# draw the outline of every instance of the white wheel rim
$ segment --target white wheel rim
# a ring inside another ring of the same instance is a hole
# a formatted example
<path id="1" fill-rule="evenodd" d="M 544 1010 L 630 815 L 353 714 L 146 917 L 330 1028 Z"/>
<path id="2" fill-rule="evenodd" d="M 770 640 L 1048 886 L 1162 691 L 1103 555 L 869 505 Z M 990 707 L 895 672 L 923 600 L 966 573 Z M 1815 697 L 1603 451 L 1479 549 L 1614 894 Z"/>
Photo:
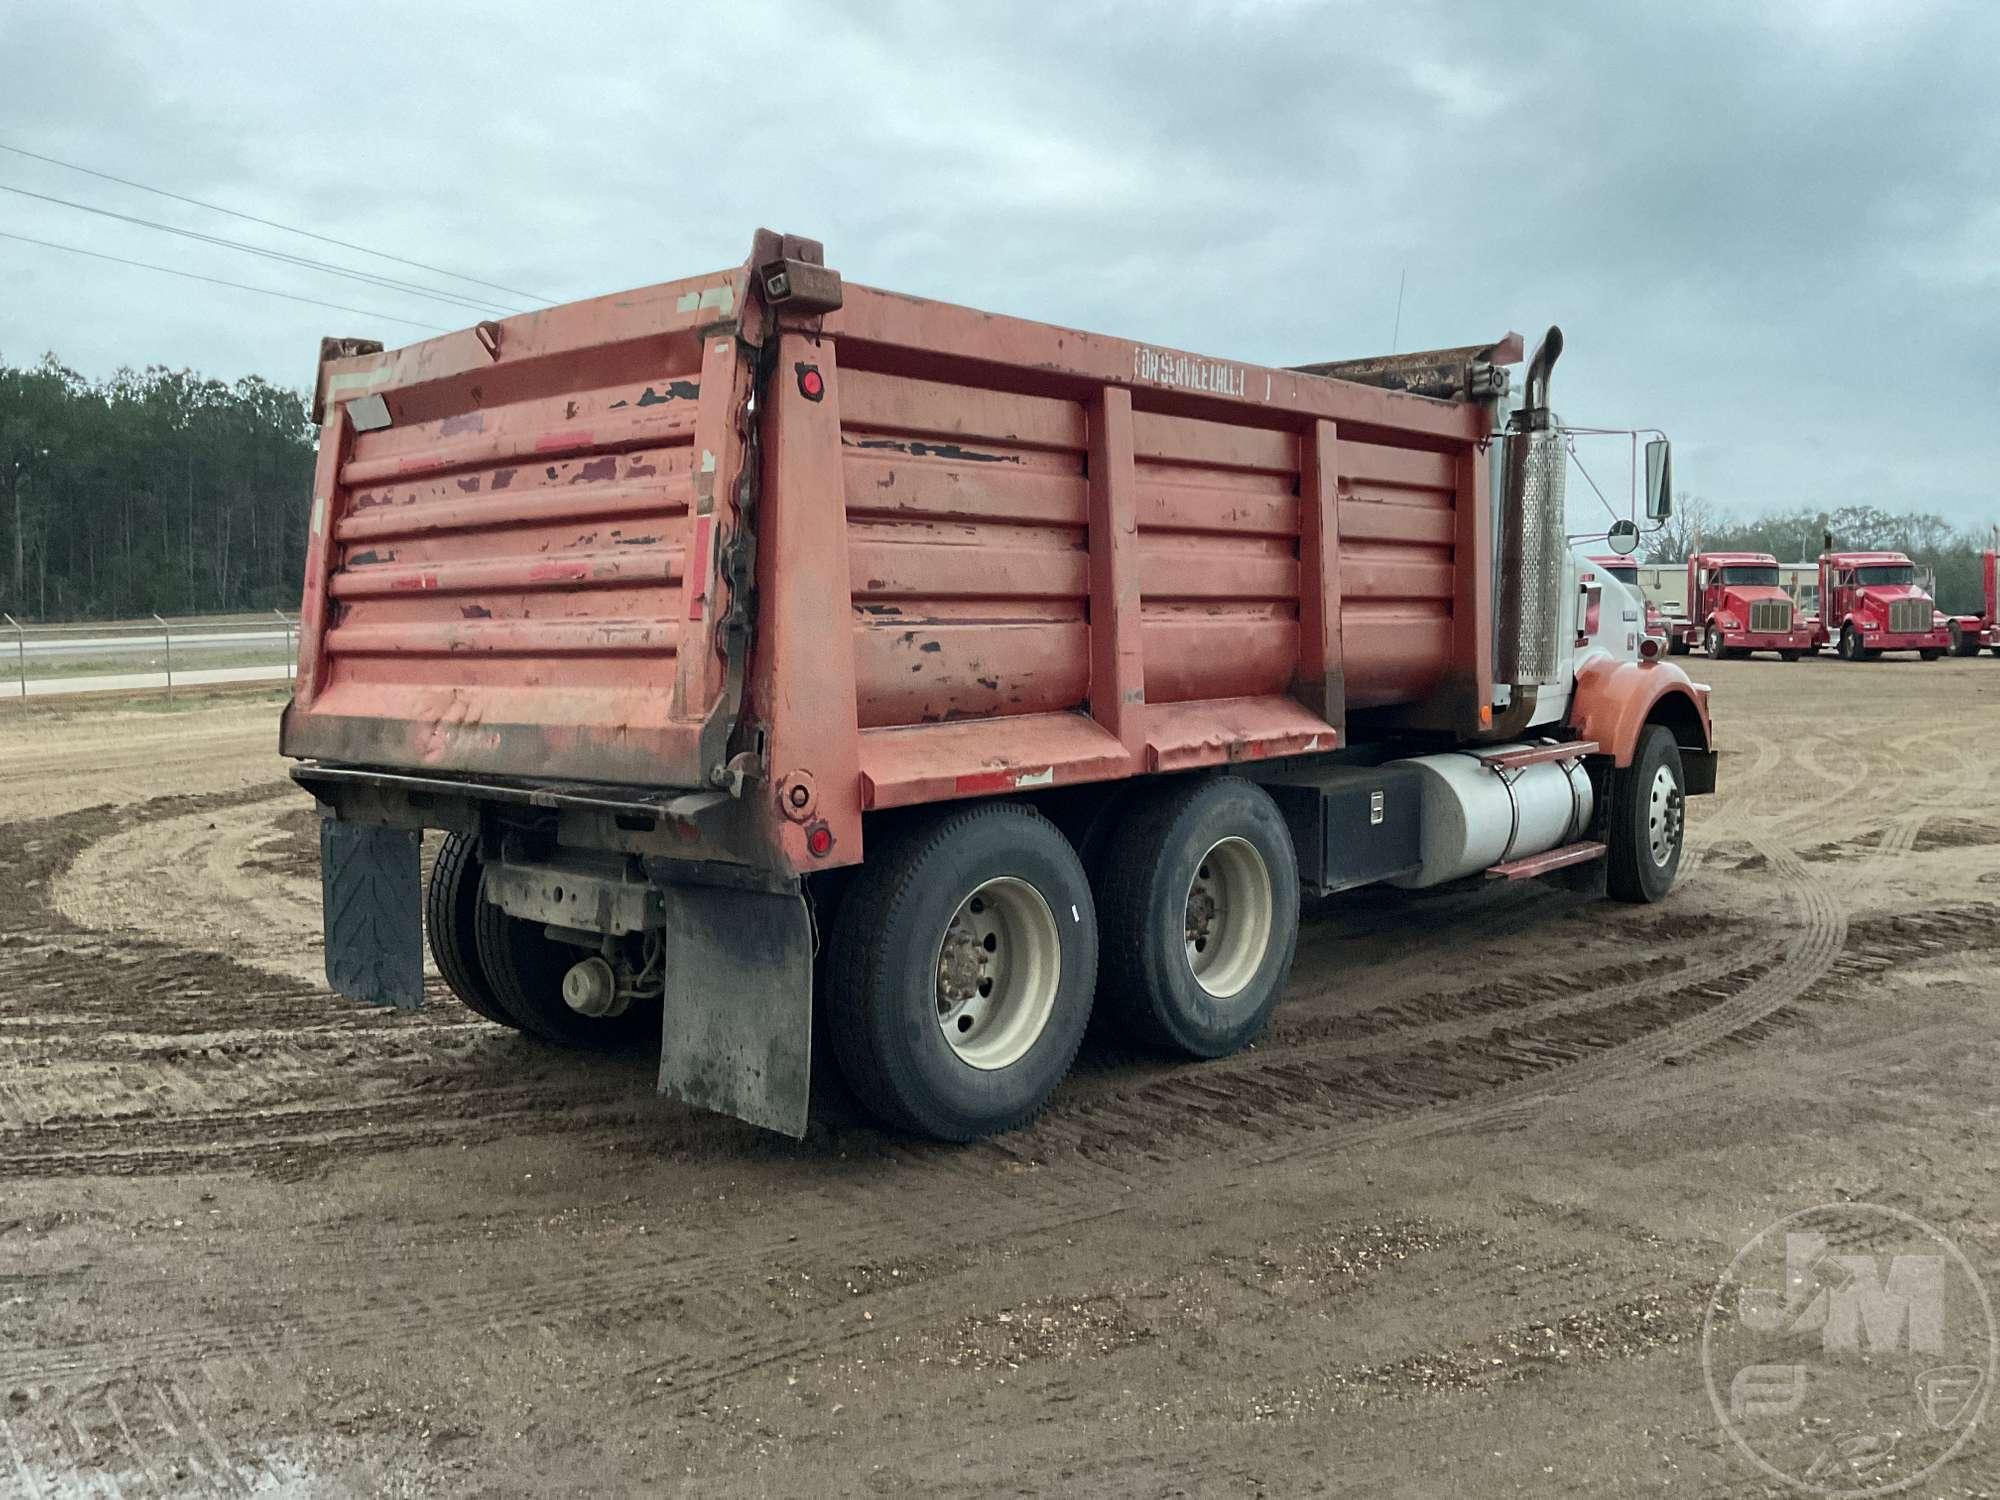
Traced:
<path id="1" fill-rule="evenodd" d="M 1010 876 L 982 883 L 961 902 L 941 938 L 935 967 L 937 1020 L 948 1044 L 961 1061 L 983 1071 L 1001 1070 L 1022 1058 L 1042 1035 L 1053 1012 L 1061 979 L 1060 932 L 1048 903 L 1032 885 Z"/>
<path id="2" fill-rule="evenodd" d="M 1239 837 L 1228 837 L 1213 845 L 1198 863 L 1187 894 L 1185 940 L 1187 959 L 1194 977 L 1206 993 L 1218 1000 L 1236 995 L 1251 983 L 1264 961 L 1274 926 L 1274 902 L 1271 878 L 1263 858 L 1252 844 Z"/>
<path id="3" fill-rule="evenodd" d="M 1648 811 L 1649 822 L 1648 837 L 1651 856 L 1657 866 L 1665 867 L 1680 845 L 1683 814 L 1682 793 L 1676 778 L 1668 766 L 1662 765 L 1657 769 L 1650 788 Z"/>

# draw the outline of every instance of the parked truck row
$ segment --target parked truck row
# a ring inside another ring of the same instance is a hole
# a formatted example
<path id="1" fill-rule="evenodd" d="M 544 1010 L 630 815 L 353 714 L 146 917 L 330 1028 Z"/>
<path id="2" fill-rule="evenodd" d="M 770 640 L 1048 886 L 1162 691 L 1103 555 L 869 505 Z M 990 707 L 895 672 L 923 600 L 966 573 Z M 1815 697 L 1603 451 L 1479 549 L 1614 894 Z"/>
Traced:
<path id="1" fill-rule="evenodd" d="M 1914 651 L 1922 660 L 1935 660 L 1948 653 L 1973 654 L 1983 646 L 2000 647 L 2000 615 L 1996 615 L 1993 552 L 1983 554 L 1986 606 L 1983 615 L 1949 618 L 1938 611 L 1919 568 L 1905 554 L 1889 551 L 1827 551 L 1818 560 L 1812 596 L 1817 608 L 1803 610 L 1783 580 L 1783 566 L 1769 553 L 1699 551 L 1686 560 L 1684 605 L 1661 616 L 1670 653 L 1680 655 L 1698 650 L 1717 660 L 1768 652 L 1787 662 L 1830 648 L 1844 661 L 1873 660 L 1888 652 Z M 1629 566 L 1629 584 L 1643 595 L 1637 566 Z"/>
<path id="2" fill-rule="evenodd" d="M 1662 657 L 1625 588 L 1566 549 L 1563 447 L 1549 401 L 1562 335 L 1552 328 L 1528 363 L 1521 407 L 1506 415 L 1521 339 L 1287 370 L 1155 347 L 845 284 L 813 241 L 761 231 L 741 267 L 506 319 L 396 350 L 354 339 L 324 344 L 299 672 L 281 743 L 321 810 L 327 978 L 339 992 L 378 1003 L 419 1004 L 424 936 L 447 987 L 475 1013 L 557 1045 L 658 1038 L 662 1091 L 794 1135 L 805 1128 L 816 1029 L 858 1100 L 888 1126 L 952 1140 L 1018 1127 L 1059 1087 L 1091 1017 L 1141 1043 L 1200 1059 L 1232 1053 L 1258 1034 L 1287 981 L 1304 892 L 1551 876 L 1631 901 L 1659 900 L 1677 876 L 1688 799 L 1715 786 L 1707 690 Z M 1649 514 L 1671 504 L 1665 440 L 1647 449 Z M 419 839 L 442 837 L 424 889 Z"/>

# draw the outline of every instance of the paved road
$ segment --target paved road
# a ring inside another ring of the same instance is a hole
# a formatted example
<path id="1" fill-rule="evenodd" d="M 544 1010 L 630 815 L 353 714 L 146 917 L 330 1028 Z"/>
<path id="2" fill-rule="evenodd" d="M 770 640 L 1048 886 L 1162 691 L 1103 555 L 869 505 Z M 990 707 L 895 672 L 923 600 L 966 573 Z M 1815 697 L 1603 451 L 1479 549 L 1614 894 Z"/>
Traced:
<path id="1" fill-rule="evenodd" d="M 166 690 L 167 675 L 163 672 L 88 674 L 66 677 L 26 679 L 26 695 L 30 697 L 117 691 Z M 219 684 L 285 680 L 294 674 L 292 664 L 271 663 L 258 665 L 174 671 L 173 686 L 177 688 Z M 21 682 L 0 680 L 0 698 L 21 696 Z"/>
<path id="2" fill-rule="evenodd" d="M 0 626 L 0 661 L 18 657 L 24 647 L 27 658 L 121 653 L 159 650 L 164 643 L 160 632 L 143 632 L 89 636 L 30 636 L 24 643 Z M 175 652 L 263 645 L 280 645 L 292 640 L 294 632 L 274 628 L 249 628 L 185 634 L 177 628 L 172 635 L 172 648 Z"/>

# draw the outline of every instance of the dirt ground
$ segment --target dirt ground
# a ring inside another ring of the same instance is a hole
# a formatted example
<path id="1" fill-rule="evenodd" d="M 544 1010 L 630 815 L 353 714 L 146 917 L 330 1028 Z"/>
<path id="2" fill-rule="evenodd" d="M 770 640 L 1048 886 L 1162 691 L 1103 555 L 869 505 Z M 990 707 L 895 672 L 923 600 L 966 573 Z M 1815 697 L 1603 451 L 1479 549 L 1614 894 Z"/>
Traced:
<path id="1" fill-rule="evenodd" d="M 0 1494 L 598 1494 L 1778 1494 L 1718 1429 L 1696 1354 L 1710 1287 L 1751 1235 L 1797 1208 L 1852 1197 L 1906 1210 L 1945 1230 L 2000 1292 L 2000 925 L 2000 660 L 1940 662 L 1707 664 L 1724 748 L 1719 796 L 1696 802 L 1681 887 L 1657 908 L 1622 908 L 1535 886 L 1335 899 L 1308 915 L 1293 988 L 1258 1048 L 1204 1067 L 1089 1049 L 1051 1112 L 1030 1131 L 962 1150 L 885 1138 L 831 1099 L 798 1145 L 658 1100 L 648 1062 L 557 1055 L 473 1018 L 440 993 L 413 1015 L 348 1006 L 319 986 L 312 819 L 273 751 L 276 702 L 235 699 L 172 712 L 0 712 L 0 1489 Z M 1988 1494 L 2000 1488 L 2000 1434 L 1984 1429 L 1917 1493 Z"/>

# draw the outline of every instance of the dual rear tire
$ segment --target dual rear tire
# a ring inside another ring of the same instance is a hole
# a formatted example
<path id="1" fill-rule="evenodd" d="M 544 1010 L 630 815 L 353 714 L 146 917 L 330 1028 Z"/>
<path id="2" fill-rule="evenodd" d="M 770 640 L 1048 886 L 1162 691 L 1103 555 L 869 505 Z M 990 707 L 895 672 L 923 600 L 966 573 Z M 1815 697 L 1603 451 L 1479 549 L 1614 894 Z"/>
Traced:
<path id="1" fill-rule="evenodd" d="M 1288 831 L 1266 792 L 1234 777 L 1191 780 L 1149 794 L 1123 817 L 1096 859 L 1093 881 L 1064 833 L 1036 810 L 1017 803 L 985 804 L 913 821 L 870 855 L 841 896 L 826 957 L 824 1026 L 842 1073 L 861 1106 L 887 1126 L 947 1140 L 964 1140 L 1021 1127 L 1037 1116 L 1070 1069 L 1098 1003 L 1120 1029 L 1152 1045 L 1196 1057 L 1214 1058 L 1242 1048 L 1264 1025 L 1289 973 L 1298 928 L 1297 874 Z"/>
<path id="2" fill-rule="evenodd" d="M 440 846 L 426 893 L 425 924 L 434 963 L 453 994 L 478 1016 L 555 1045 L 586 1049 L 617 1048 L 658 1036 L 661 1012 L 657 1001 L 636 1003 L 616 1017 L 590 1017 L 573 1010 L 562 997 L 563 976 L 588 951 L 548 937 L 536 924 L 513 917 L 482 897 L 477 839 L 450 832 Z"/>

